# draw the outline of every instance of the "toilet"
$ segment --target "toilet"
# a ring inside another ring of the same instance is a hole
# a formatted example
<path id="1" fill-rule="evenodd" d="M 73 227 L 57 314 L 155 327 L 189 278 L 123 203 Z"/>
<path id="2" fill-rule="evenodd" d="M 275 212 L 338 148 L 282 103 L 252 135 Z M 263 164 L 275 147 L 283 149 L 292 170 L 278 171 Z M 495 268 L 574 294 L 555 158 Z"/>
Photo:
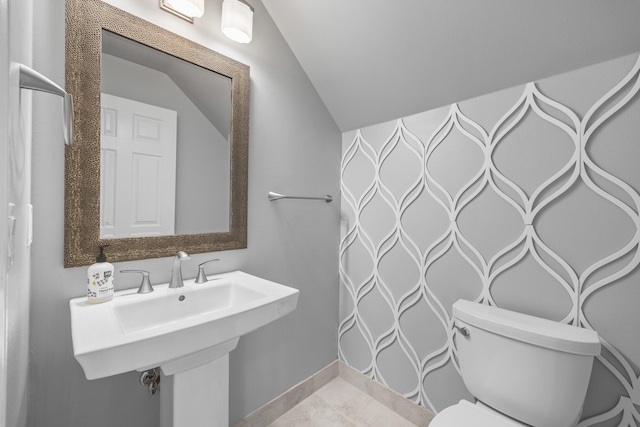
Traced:
<path id="1" fill-rule="evenodd" d="M 431 422 L 429 427 L 575 427 L 579 420 L 591 373 L 594 357 L 600 353 L 600 343 L 597 332 L 469 301 L 460 300 L 453 304 L 454 325 L 457 330 L 455 340 L 460 371 L 466 387 L 477 400 L 475 404 L 464 400 L 439 412 Z"/>

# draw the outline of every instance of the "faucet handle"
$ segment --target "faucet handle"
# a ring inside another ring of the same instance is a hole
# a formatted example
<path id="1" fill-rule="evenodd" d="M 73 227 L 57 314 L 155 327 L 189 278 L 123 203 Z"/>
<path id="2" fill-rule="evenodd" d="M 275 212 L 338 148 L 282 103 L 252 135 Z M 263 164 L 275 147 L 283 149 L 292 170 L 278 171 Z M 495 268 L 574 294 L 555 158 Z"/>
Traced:
<path id="1" fill-rule="evenodd" d="M 208 282 L 208 279 L 204 271 L 204 265 L 214 261 L 218 261 L 221 259 L 212 259 L 207 261 L 206 261 L 198 265 L 199 270 L 195 282 L 199 284 Z"/>
<path id="2" fill-rule="evenodd" d="M 154 290 L 150 283 L 149 278 L 149 272 L 142 270 L 120 270 L 121 273 L 138 273 L 142 274 L 142 281 L 138 290 L 137 293 L 141 294 L 150 293 L 154 291 Z"/>

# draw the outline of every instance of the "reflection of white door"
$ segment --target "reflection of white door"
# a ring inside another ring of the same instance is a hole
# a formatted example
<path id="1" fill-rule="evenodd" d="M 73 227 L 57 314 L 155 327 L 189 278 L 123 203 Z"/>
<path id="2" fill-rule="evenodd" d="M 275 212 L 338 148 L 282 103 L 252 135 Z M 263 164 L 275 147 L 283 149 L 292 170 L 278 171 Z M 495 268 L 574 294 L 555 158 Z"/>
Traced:
<path id="1" fill-rule="evenodd" d="M 100 234 L 102 238 L 168 235 L 174 234 L 175 222 L 176 148 L 177 113 L 174 111 L 102 93 L 101 98 L 101 227 Z"/>

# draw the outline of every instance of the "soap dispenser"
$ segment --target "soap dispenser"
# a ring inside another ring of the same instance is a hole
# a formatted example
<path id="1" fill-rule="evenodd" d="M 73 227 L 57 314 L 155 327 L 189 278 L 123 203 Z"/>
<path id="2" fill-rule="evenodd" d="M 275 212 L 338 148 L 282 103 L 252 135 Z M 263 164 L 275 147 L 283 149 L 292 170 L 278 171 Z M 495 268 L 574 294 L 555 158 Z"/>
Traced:
<path id="1" fill-rule="evenodd" d="M 100 254 L 96 257 L 96 262 L 88 268 L 87 291 L 87 297 L 88 303 L 93 304 L 101 303 L 109 301 L 113 299 L 114 289 L 113 280 L 114 282 L 114 266 L 108 262 L 104 252 L 104 247 L 109 245 L 100 246 Z"/>

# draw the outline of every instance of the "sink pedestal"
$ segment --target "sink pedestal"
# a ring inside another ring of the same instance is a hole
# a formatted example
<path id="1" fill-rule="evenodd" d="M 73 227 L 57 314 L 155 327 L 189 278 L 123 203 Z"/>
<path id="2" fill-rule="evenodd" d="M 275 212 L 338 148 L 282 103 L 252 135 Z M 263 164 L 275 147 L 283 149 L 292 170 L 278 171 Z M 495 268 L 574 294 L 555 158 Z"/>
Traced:
<path id="1" fill-rule="evenodd" d="M 229 427 L 229 352 L 237 346 L 238 338 L 179 360 L 161 366 L 163 376 L 160 389 L 161 407 L 160 427 Z"/>

